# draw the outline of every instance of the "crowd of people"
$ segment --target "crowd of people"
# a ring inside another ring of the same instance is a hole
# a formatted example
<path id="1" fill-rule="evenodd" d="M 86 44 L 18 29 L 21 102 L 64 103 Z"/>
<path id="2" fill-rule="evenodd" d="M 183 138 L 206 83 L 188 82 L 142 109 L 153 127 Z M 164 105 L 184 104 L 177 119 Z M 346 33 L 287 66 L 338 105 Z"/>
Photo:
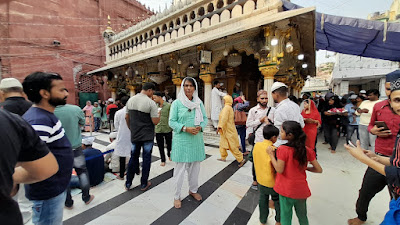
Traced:
<path id="1" fill-rule="evenodd" d="M 125 180 L 124 187 L 129 192 L 135 175 L 141 175 L 139 190 L 146 192 L 152 185 L 149 179 L 152 151 L 155 138 L 160 154 L 161 166 L 165 166 L 168 160 L 174 162 L 174 187 L 173 206 L 178 209 L 183 207 L 181 190 L 186 173 L 188 179 L 190 196 L 197 201 L 202 201 L 199 185 L 200 164 L 206 157 L 203 133 L 208 123 L 205 107 L 198 95 L 199 88 L 195 79 L 188 77 L 183 79 L 180 91 L 174 101 L 164 93 L 156 91 L 155 83 L 144 83 L 140 92 L 134 96 L 95 102 L 88 101 L 83 109 L 77 106 L 66 104 L 68 92 L 60 75 L 51 73 L 35 72 L 26 77 L 22 84 L 14 78 L 1 79 L 0 89 L 4 101 L 0 105 L 0 125 L 10 128 L 2 131 L 0 138 L 4 145 L 0 160 L 8 163 L 1 164 L 0 219 L 7 224 L 21 224 L 31 217 L 34 224 L 62 224 L 63 207 L 72 208 L 71 187 L 82 188 L 82 199 L 87 205 L 95 198 L 90 193 L 90 187 L 103 181 L 105 171 L 119 173 L 118 179 Z M 308 224 L 306 201 L 312 195 L 306 179 L 306 171 L 322 174 L 322 168 L 318 162 L 316 144 L 319 131 L 324 133 L 324 144 L 329 144 L 330 153 L 335 153 L 341 133 L 345 136 L 347 149 L 353 156 L 369 166 L 364 176 L 356 205 L 357 217 L 347 221 L 351 225 L 358 225 L 366 222 L 369 201 L 387 185 L 393 199 L 392 204 L 396 204 L 400 193 L 399 158 L 397 149 L 400 118 L 400 70 L 386 76 L 386 94 L 389 100 L 380 100 L 379 91 L 374 89 L 339 97 L 330 92 L 323 97 L 304 94 L 300 100 L 288 95 L 290 89 L 282 82 L 274 82 L 269 93 L 263 89 L 257 92 L 257 105 L 249 109 L 249 102 L 240 90 L 240 83 L 236 85 L 232 96 L 220 90 L 222 84 L 216 80 L 211 95 L 211 122 L 220 138 L 220 161 L 225 163 L 229 150 L 241 168 L 249 159 L 252 163 L 253 188 L 259 191 L 260 224 L 266 224 L 270 205 L 276 209 L 275 224 L 291 224 L 293 207 L 301 225 Z M 105 126 L 110 129 L 110 144 L 104 153 L 92 147 L 95 137 L 82 138 L 81 131 L 98 131 Z M 385 218 L 385 222 L 395 220 L 397 214 L 389 212 Z M 141 169 L 139 162 L 140 152 L 143 160 Z M 275 103 L 275 107 L 269 106 L 268 101 Z M 353 144 L 354 132 L 358 141 Z M 270 93 L 273 99 L 267 99 Z"/>

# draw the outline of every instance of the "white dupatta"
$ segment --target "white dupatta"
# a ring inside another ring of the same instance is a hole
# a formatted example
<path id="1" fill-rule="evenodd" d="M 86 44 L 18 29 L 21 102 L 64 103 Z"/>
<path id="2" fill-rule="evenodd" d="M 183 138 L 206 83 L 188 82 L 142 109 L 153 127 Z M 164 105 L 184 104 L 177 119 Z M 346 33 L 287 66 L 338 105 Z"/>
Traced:
<path id="1" fill-rule="evenodd" d="M 195 110 L 195 120 L 194 125 L 196 126 L 200 125 L 201 122 L 203 122 L 203 114 L 200 106 L 202 102 L 200 98 L 198 96 L 198 87 L 197 83 L 195 79 L 186 77 L 187 78 L 184 78 L 181 84 L 181 88 L 177 98 L 178 99 L 180 100 L 182 104 L 190 110 Z M 188 99 L 188 98 L 185 93 L 184 88 L 184 84 L 187 79 L 191 79 L 194 81 L 195 85 L 195 90 L 193 94 L 193 98 L 192 101 Z"/>

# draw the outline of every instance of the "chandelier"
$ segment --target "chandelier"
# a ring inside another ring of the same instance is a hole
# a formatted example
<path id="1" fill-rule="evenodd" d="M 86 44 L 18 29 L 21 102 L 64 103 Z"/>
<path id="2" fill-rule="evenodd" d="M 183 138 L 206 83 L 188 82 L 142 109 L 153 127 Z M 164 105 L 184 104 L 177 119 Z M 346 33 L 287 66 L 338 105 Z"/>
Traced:
<path id="1" fill-rule="evenodd" d="M 161 72 L 152 72 L 147 74 L 150 79 L 151 80 L 158 84 L 160 84 L 166 81 L 169 77 L 165 75 L 160 73 Z"/>
<path id="2" fill-rule="evenodd" d="M 232 67 L 236 67 L 240 65 L 241 65 L 242 61 L 242 57 L 238 51 L 236 50 L 232 50 L 227 59 L 228 66 Z"/>

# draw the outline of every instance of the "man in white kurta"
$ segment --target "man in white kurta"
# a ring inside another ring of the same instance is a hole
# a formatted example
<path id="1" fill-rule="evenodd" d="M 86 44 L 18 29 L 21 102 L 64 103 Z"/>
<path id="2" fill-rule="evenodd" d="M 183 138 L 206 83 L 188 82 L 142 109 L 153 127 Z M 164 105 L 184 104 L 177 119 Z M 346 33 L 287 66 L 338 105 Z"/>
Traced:
<path id="1" fill-rule="evenodd" d="M 225 93 L 220 91 L 219 88 L 221 88 L 221 83 L 220 85 L 219 81 L 214 81 L 214 88 L 212 89 L 211 98 L 211 119 L 213 123 L 214 128 L 218 129 L 217 128 L 218 126 L 219 115 L 222 109 L 222 97 L 223 97 L 227 94 Z"/>
<path id="2" fill-rule="evenodd" d="M 114 155 L 119 156 L 120 162 L 120 174 L 119 179 L 123 179 L 125 171 L 125 165 L 127 161 L 129 161 L 131 153 L 132 144 L 131 143 L 131 134 L 130 130 L 127 125 L 125 118 L 127 109 L 126 104 L 129 99 L 130 98 L 126 96 L 121 99 L 121 103 L 124 107 L 116 112 L 114 118 L 114 124 L 115 128 L 117 131 L 117 137 L 115 141 L 116 143 L 114 151 Z"/>

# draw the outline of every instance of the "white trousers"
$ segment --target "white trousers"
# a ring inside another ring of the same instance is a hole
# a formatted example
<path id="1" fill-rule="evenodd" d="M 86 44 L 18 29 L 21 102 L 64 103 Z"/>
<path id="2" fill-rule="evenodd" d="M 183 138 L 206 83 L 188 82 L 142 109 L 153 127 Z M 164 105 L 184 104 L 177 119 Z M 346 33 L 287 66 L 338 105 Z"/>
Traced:
<path id="1" fill-rule="evenodd" d="M 218 127 L 218 122 L 220 121 L 216 120 L 212 120 L 213 126 L 216 130 Z"/>
<path id="2" fill-rule="evenodd" d="M 198 179 L 200 170 L 200 162 L 196 162 L 186 163 L 177 162 L 174 169 L 174 177 L 176 184 L 176 186 L 174 198 L 176 200 L 180 200 L 181 191 L 185 175 L 186 170 L 188 174 L 189 191 L 193 193 L 197 193 L 199 187 L 198 183 Z"/>

